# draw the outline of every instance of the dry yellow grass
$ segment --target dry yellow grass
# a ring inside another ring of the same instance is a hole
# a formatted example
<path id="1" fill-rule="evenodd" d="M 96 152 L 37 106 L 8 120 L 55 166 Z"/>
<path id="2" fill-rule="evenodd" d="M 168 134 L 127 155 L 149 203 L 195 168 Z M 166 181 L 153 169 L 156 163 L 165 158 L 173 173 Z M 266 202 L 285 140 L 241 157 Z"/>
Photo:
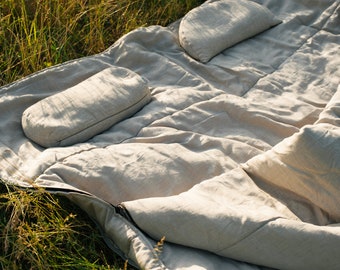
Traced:
<path id="1" fill-rule="evenodd" d="M 192 0 L 74 0 L 2 0 L 0 7 L 0 86 L 8 83 L 41 69 L 72 59 L 101 52 L 124 34 L 138 27 L 156 24 L 165 25 L 181 17 L 189 10 L 204 1 Z"/>

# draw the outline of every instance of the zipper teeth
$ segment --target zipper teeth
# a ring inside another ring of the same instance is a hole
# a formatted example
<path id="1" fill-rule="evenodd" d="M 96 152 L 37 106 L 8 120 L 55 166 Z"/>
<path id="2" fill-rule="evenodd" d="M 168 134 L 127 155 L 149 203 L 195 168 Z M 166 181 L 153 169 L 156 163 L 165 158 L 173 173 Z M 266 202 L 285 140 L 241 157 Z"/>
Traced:
<path id="1" fill-rule="evenodd" d="M 119 204 L 115 206 L 114 206 L 116 210 L 117 213 L 126 219 L 130 222 L 135 226 L 138 228 L 137 224 L 135 222 L 130 214 L 123 204 L 119 203 L 121 204 Z"/>

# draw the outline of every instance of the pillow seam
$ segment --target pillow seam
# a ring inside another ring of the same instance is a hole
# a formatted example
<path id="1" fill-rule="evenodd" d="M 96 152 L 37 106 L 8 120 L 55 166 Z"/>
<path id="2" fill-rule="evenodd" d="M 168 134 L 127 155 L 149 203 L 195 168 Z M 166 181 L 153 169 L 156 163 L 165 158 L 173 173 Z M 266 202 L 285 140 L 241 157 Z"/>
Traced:
<path id="1" fill-rule="evenodd" d="M 57 146 L 60 146 L 63 141 L 79 134 L 86 130 L 91 128 L 105 121 L 118 115 L 131 108 L 132 108 L 142 101 L 146 99 L 149 95 L 150 97 L 150 93 L 146 93 L 146 94 L 142 96 L 139 100 L 128 106 L 116 113 L 106 117 L 97 122 L 90 125 L 85 128 L 82 129 L 71 135 L 65 137 L 59 140 L 57 140 Z M 122 119 L 117 122 L 124 120 Z M 116 124 L 112 124 L 111 126 L 115 125 Z"/>

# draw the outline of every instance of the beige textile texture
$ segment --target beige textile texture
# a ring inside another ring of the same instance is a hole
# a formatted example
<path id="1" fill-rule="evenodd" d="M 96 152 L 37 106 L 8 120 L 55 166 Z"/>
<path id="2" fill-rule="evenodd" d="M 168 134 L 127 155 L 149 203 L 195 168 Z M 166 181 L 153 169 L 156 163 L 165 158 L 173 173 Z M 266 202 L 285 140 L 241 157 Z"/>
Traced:
<path id="1" fill-rule="evenodd" d="M 204 63 L 208 62 L 210 59 L 222 51 L 244 40 L 264 31 L 280 22 L 267 8 L 254 2 L 245 0 L 221 0 L 219 1 L 210 1 L 192 10 L 185 15 L 180 24 L 179 29 L 179 40 L 182 47 L 193 57 Z"/>
<path id="2" fill-rule="evenodd" d="M 113 250 L 141 269 L 269 269 L 338 269 L 340 264 L 339 185 L 339 100 L 340 2 L 332 0 L 256 0 L 255 2 L 268 8 L 282 23 L 224 50 L 205 64 L 196 60 L 181 47 L 179 39 L 180 20 L 167 27 L 153 26 L 138 29 L 127 34 L 102 53 L 72 61 L 40 71 L 21 80 L 0 88 L 0 179 L 28 188 L 33 183 L 65 195 L 85 210 L 99 225 L 108 244 Z M 152 99 L 136 113 L 116 123 L 101 133 L 84 142 L 62 147 L 42 147 L 25 136 L 21 123 L 22 114 L 29 107 L 46 98 L 77 86 L 108 69 L 118 67 L 129 69 L 147 80 Z M 166 240 L 160 253 L 154 247 L 163 235 Z"/>
<path id="3" fill-rule="evenodd" d="M 48 97 L 34 104 L 24 111 L 22 118 L 22 125 L 25 135 L 40 145 L 44 147 L 66 146 L 86 141 L 96 135 L 102 132 L 121 120 L 129 117 L 134 113 L 141 109 L 145 104 L 149 102 L 151 97 L 146 81 L 137 74 L 127 69 L 115 67 L 111 67 L 100 72 L 72 87 L 54 95 Z"/>
<path id="4" fill-rule="evenodd" d="M 301 131 L 286 139 L 264 154 L 253 158 L 246 163 L 245 170 L 259 181 L 267 182 L 286 190 L 296 195 L 305 201 L 313 205 L 317 208 L 327 217 L 322 220 L 313 222 L 324 225 L 324 219 L 332 220 L 333 223 L 340 223 L 340 196 L 337 195 L 340 189 L 340 128 L 332 125 L 323 124 L 312 126 L 306 126 Z"/>

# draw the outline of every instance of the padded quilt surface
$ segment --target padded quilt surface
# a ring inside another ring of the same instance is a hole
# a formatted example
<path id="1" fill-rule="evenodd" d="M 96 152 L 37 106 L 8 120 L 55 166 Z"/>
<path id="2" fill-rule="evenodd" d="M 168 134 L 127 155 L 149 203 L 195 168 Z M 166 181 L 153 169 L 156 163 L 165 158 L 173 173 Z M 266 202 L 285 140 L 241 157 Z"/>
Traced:
<path id="1" fill-rule="evenodd" d="M 2 181 L 26 187 L 39 184 L 50 191 L 62 193 L 80 206 L 98 223 L 109 245 L 119 254 L 141 269 L 338 269 L 340 262 L 340 128 L 339 124 L 340 2 L 336 0 L 258 0 L 252 1 L 268 9 L 280 23 L 222 50 L 205 63 L 195 59 L 181 46 L 179 34 L 181 20 L 166 27 L 155 26 L 140 28 L 125 35 L 103 53 L 75 60 L 43 70 L 0 89 L 0 177 Z M 92 78 L 99 78 L 105 69 L 125 68 L 140 76 L 144 90 L 146 83 L 151 95 L 150 102 L 146 102 L 135 111 L 83 142 L 76 142 L 71 145 L 45 148 L 26 137 L 21 124 L 22 114 L 26 109 L 51 96 L 76 88 L 88 82 L 98 85 Z M 155 246 L 164 237 L 165 241 L 161 252 L 156 251 Z"/>

